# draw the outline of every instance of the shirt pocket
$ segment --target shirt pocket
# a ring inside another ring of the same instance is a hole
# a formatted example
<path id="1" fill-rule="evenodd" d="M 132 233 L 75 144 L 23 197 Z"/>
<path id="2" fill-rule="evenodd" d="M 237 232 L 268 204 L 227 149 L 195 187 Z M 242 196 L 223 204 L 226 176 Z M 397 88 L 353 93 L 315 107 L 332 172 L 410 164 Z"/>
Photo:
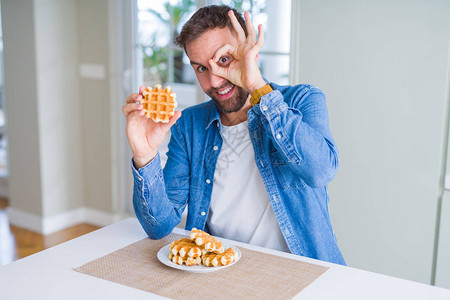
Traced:
<path id="1" fill-rule="evenodd" d="M 276 151 L 269 153 L 269 155 L 273 170 L 276 177 L 282 188 L 285 190 L 301 189 L 305 187 L 306 183 L 292 170 L 290 164 L 288 164 L 281 154 L 276 150 Z"/>

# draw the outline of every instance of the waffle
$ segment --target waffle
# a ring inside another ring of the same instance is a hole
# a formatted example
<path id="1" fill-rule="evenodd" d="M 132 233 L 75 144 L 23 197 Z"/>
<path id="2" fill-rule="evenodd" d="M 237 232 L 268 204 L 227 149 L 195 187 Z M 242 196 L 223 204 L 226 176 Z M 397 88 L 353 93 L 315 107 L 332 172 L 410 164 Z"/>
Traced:
<path id="1" fill-rule="evenodd" d="M 208 267 L 212 267 L 225 266 L 230 264 L 238 259 L 238 253 L 231 247 L 227 249 L 227 250 L 220 254 L 208 252 L 202 256 L 202 261 L 204 265 Z"/>
<path id="2" fill-rule="evenodd" d="M 188 257 L 182 257 L 178 255 L 175 255 L 171 253 L 169 253 L 169 260 L 170 260 L 176 264 L 181 265 L 184 263 L 185 265 L 189 266 L 200 265 L 202 261 L 201 257 L 192 257 L 186 256 Z"/>
<path id="3" fill-rule="evenodd" d="M 204 246 L 205 250 L 209 252 L 213 252 L 218 254 L 224 252 L 224 248 L 221 242 L 216 240 L 215 238 L 211 236 L 207 233 L 201 230 L 195 229 L 197 228 L 192 228 L 190 235 L 191 240 L 195 241 L 196 244 L 200 246 Z"/>
<path id="4" fill-rule="evenodd" d="M 195 258 L 199 257 L 207 251 L 202 247 L 195 244 L 195 242 L 188 238 L 184 238 L 179 240 L 175 241 L 170 244 L 170 252 L 172 255 L 179 256 L 182 258 L 189 258 L 187 257 Z"/>
<path id="5" fill-rule="evenodd" d="M 231 247 L 225 251 L 222 243 L 204 231 L 193 228 L 189 238 L 182 238 L 170 244 L 168 258 L 174 263 L 180 265 L 184 264 L 188 266 L 202 265 L 209 267 L 216 267 L 229 265 L 239 259 L 239 254 Z"/>
<path id="6" fill-rule="evenodd" d="M 150 87 L 146 87 L 142 93 L 143 97 L 141 101 L 146 116 L 150 118 L 156 122 L 160 122 L 165 123 L 169 122 L 169 118 L 173 116 L 177 103 L 175 99 L 176 95 L 175 93 L 171 91 L 171 87 L 169 85 L 164 89 L 162 89 L 161 85 L 156 85 L 154 89 Z"/>

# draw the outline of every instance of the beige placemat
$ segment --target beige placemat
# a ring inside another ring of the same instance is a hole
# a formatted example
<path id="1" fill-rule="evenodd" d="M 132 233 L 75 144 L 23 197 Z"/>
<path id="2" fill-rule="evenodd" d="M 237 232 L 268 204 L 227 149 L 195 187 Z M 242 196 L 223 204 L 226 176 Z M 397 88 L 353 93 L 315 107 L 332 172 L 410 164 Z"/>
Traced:
<path id="1" fill-rule="evenodd" d="M 162 247 L 184 236 L 173 233 L 160 240 L 144 239 L 86 264 L 75 269 L 79 272 L 174 299 L 290 299 L 322 275 L 329 268 L 321 266 L 259 252 L 240 247 L 243 256 L 235 265 L 215 272 L 205 273 L 192 273 L 171 268 L 161 263 L 157 258 L 157 253 Z"/>

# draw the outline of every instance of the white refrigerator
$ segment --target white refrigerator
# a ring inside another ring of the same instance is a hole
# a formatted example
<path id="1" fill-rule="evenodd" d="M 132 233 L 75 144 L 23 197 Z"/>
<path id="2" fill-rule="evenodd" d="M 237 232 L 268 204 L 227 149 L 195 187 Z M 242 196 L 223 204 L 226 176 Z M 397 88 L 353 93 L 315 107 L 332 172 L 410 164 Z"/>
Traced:
<path id="1" fill-rule="evenodd" d="M 450 288 L 450 192 L 444 192 L 448 127 L 449 83 L 450 0 L 420 0 L 302 0 L 295 15 L 299 20 L 300 37 L 298 51 L 301 82 L 315 85 L 322 89 L 327 97 L 331 130 L 336 140 L 340 155 L 340 167 L 336 177 L 329 186 L 330 201 L 329 208 L 338 242 L 348 265 L 389 275 Z"/>

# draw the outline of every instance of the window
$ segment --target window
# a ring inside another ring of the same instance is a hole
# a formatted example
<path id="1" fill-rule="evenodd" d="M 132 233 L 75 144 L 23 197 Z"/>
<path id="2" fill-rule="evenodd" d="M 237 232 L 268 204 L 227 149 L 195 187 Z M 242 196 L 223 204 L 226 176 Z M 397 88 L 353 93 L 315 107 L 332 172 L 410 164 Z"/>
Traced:
<path id="1" fill-rule="evenodd" d="M 183 50 L 174 44 L 174 40 L 183 25 L 197 9 L 196 0 L 190 0 L 170 1 L 164 0 L 138 0 L 138 38 L 137 57 L 140 57 L 141 64 L 137 66 L 138 78 L 142 78 L 142 82 L 147 86 L 155 86 L 155 84 L 160 84 L 164 86 L 170 84 L 173 90 L 178 94 L 183 95 L 183 97 L 177 97 L 181 109 L 196 103 L 197 102 L 196 83 L 195 75 Z"/>
<path id="2" fill-rule="evenodd" d="M 171 85 L 174 91 L 183 96 L 176 99 L 180 102 L 180 109 L 202 101 L 204 97 L 203 93 L 197 93 L 196 80 L 194 72 L 184 51 L 174 44 L 174 39 L 181 29 L 183 25 L 202 4 L 224 4 L 235 8 L 239 11 L 250 11 L 254 25 L 263 24 L 265 35 L 265 44 L 260 54 L 260 68 L 263 74 L 268 80 L 281 84 L 288 84 L 289 62 L 290 16 L 290 0 L 274 1 L 260 0 L 197 1 L 193 0 L 138 0 L 137 16 L 138 20 L 138 46 L 136 50 L 139 64 L 136 71 L 138 80 L 142 77 L 142 82 L 148 86 L 153 86 L 158 83 L 163 85 Z"/>

